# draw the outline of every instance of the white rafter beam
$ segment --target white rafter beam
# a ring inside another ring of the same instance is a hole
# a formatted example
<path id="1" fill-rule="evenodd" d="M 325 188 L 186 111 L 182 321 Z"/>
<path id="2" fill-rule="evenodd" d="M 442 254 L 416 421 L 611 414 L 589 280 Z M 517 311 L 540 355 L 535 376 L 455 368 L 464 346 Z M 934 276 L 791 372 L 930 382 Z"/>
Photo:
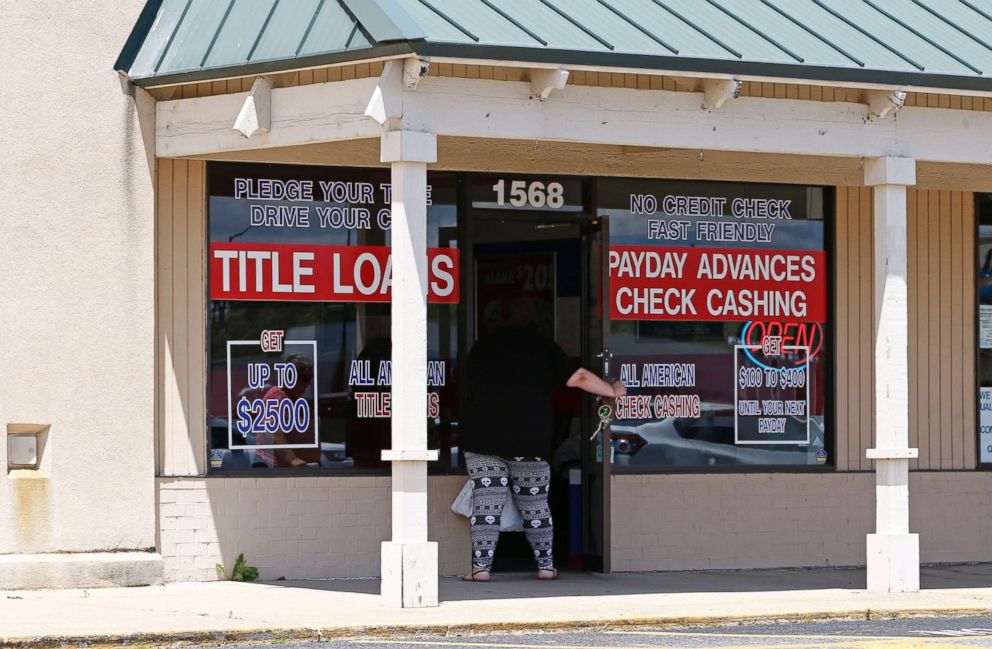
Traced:
<path id="1" fill-rule="evenodd" d="M 231 128 L 231 116 L 238 113 L 249 93 L 239 93 L 157 102 L 156 107 L 156 155 L 160 157 L 181 157 L 214 153 L 379 137 L 382 128 L 363 114 L 377 82 L 375 78 L 272 89 L 271 130 L 248 138 Z"/>
<path id="2" fill-rule="evenodd" d="M 896 120 L 872 120 L 866 104 L 746 97 L 725 104 L 721 110 L 701 112 L 697 93 L 568 85 L 555 101 L 534 102 L 531 83 L 427 76 L 419 82 L 416 92 L 399 85 L 403 128 L 445 136 L 556 141 L 580 143 L 809 155 L 829 155 L 853 157 L 906 156 L 923 161 L 991 165 L 992 139 L 975 137 L 976 133 L 992 133 L 992 113 L 933 108 L 904 107 Z M 166 101 L 157 103 L 156 153 L 163 158 L 379 137 L 383 126 L 364 115 L 380 80 L 372 78 L 272 89 L 271 131 L 248 138 L 231 129 L 231 118 L 239 109 L 248 93 Z"/>
<path id="3" fill-rule="evenodd" d="M 254 82 L 233 125 L 233 129 L 239 132 L 246 138 L 250 138 L 257 133 L 267 133 L 271 128 L 271 100 L 272 80 L 267 77 L 259 77 Z"/>
<path id="4" fill-rule="evenodd" d="M 403 83 L 406 88 L 413 90 L 416 88 L 421 79 L 427 77 L 430 67 L 430 63 L 429 59 L 413 57 L 403 59 Z"/>
<path id="5" fill-rule="evenodd" d="M 739 80 L 733 79 L 707 79 L 702 82 L 704 96 L 703 107 L 709 109 L 718 109 L 722 107 L 728 99 L 738 99 L 741 92 L 742 84 Z"/>
<path id="6" fill-rule="evenodd" d="M 902 156 L 937 162 L 992 164 L 992 139 L 973 137 L 976 132 L 992 132 L 992 113 L 946 109 L 907 107 L 901 110 L 899 120 L 869 121 L 867 105 L 856 103 L 745 97 L 726 103 L 720 111 L 699 112 L 699 95 L 681 92 L 569 85 L 555 102 L 533 102 L 527 84 L 480 79 L 428 78 L 405 101 L 403 122 L 408 129 L 455 136 L 710 150 L 855 157 Z"/>
<path id="7" fill-rule="evenodd" d="M 389 120 L 402 118 L 402 111 L 403 79 L 405 75 L 405 65 L 403 61 L 397 60 L 391 60 L 386 62 L 363 114 L 384 127 Z"/>
<path id="8" fill-rule="evenodd" d="M 903 107 L 906 99 L 907 93 L 903 91 L 893 91 L 873 90 L 867 92 L 867 101 L 870 113 L 874 116 L 883 119 L 891 114 L 893 115 Z"/>
<path id="9" fill-rule="evenodd" d="M 395 59 L 386 62 L 366 107 L 364 115 L 382 126 L 389 127 L 396 124 L 389 124 L 401 119 L 403 111 L 403 94 L 405 89 L 416 90 L 420 80 L 427 76 L 430 65 L 429 60 L 412 57 L 402 59 Z"/>
<path id="10" fill-rule="evenodd" d="M 530 69 L 529 74 L 532 94 L 541 101 L 547 100 L 553 90 L 563 90 L 566 86 L 569 75 L 568 70 L 560 69 Z"/>

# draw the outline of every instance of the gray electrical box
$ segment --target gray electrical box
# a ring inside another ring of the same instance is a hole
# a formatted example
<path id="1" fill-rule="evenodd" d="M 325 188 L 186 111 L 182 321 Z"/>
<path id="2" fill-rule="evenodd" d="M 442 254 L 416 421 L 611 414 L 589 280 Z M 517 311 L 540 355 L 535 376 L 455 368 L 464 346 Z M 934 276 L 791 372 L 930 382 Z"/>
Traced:
<path id="1" fill-rule="evenodd" d="M 7 451 L 8 463 L 8 467 L 12 469 L 23 468 L 37 468 L 38 462 L 38 447 L 37 437 L 33 434 L 10 434 L 8 437 L 8 447 Z"/>

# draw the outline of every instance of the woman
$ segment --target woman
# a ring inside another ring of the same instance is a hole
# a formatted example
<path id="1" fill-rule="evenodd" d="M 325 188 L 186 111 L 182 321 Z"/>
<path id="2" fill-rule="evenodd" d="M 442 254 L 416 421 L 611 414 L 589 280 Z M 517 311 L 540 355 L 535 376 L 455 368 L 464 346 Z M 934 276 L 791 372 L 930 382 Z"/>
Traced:
<path id="1" fill-rule="evenodd" d="M 546 460 L 552 454 L 553 424 L 552 392 L 558 387 L 566 386 L 607 397 L 623 396 L 627 392 L 621 382 L 608 383 L 587 370 L 576 367 L 557 344 L 541 336 L 533 327 L 535 312 L 533 304 L 525 294 L 513 294 L 501 302 L 503 326 L 477 341 L 470 352 L 467 365 L 468 395 L 460 445 L 464 451 L 469 476 L 473 483 L 473 511 L 470 520 L 472 543 L 472 571 L 463 578 L 468 581 L 488 581 L 499 535 L 501 513 L 508 497 L 512 497 L 522 518 L 525 535 L 533 551 L 540 580 L 557 578 L 553 558 L 553 524 L 548 502 L 550 467 Z"/>

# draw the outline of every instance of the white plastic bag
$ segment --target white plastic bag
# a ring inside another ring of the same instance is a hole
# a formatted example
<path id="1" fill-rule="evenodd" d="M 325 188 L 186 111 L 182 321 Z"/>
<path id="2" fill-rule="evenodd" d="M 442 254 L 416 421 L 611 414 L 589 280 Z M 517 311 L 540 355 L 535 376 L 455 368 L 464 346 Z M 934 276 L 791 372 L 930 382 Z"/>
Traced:
<path id="1" fill-rule="evenodd" d="M 500 530 L 504 532 L 518 532 L 523 531 L 523 523 L 519 512 L 509 494 L 507 500 L 502 512 Z"/>
<path id="2" fill-rule="evenodd" d="M 519 512 L 508 492 L 506 503 L 502 511 L 500 530 L 504 532 L 510 532 L 523 531 L 523 524 Z M 472 501 L 474 490 L 473 482 L 469 479 L 451 504 L 451 510 L 455 513 L 470 518 L 473 511 L 473 505 Z"/>
<path id="3" fill-rule="evenodd" d="M 455 513 L 467 518 L 471 517 L 473 508 L 472 495 L 473 497 L 473 482 L 469 479 L 460 491 L 451 505 L 451 510 Z"/>

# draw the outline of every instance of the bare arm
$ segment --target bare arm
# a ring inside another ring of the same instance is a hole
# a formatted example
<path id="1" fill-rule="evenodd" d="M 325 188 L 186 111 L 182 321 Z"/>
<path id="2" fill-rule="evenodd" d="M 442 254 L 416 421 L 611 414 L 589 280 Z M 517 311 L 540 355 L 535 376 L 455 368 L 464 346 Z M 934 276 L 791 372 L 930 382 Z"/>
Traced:
<path id="1" fill-rule="evenodd" d="M 293 449 L 281 449 L 276 449 L 276 453 L 283 461 L 291 466 L 304 466 L 308 463 L 298 456 Z M 275 444 L 288 444 L 289 440 L 284 433 L 280 431 L 276 431 L 274 435 L 274 440 Z"/>
<path id="2" fill-rule="evenodd" d="M 580 389 L 591 394 L 612 398 L 626 395 L 626 388 L 621 382 L 616 381 L 611 384 L 587 370 L 583 368 L 578 368 L 568 380 L 566 384 L 571 387 Z"/>

